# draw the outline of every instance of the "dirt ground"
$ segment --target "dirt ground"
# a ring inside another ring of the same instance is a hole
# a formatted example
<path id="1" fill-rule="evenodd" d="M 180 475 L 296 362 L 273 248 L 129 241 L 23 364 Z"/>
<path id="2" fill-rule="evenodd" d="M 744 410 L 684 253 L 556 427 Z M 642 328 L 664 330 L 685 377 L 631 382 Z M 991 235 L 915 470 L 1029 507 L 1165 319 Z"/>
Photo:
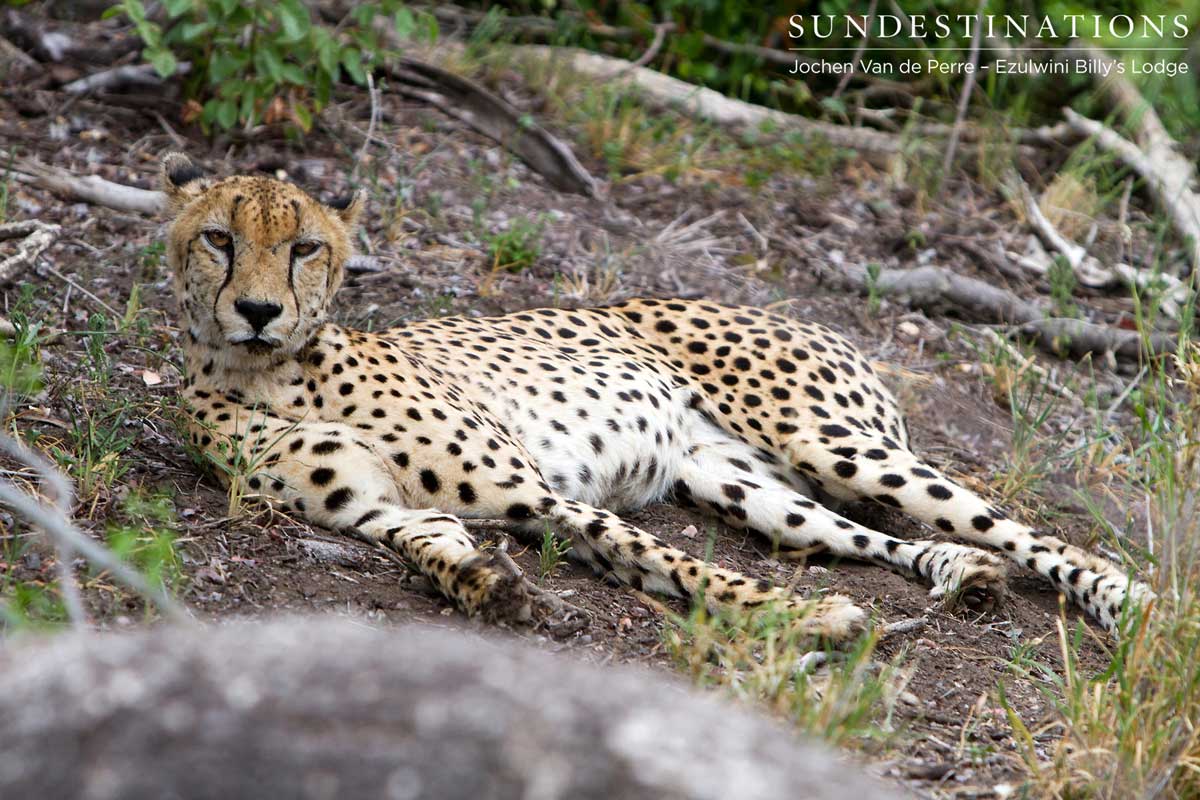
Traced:
<path id="1" fill-rule="evenodd" d="M 854 341 L 872 358 L 897 366 L 889 379 L 907 411 L 916 451 L 989 496 L 1012 461 L 1013 421 L 987 369 L 987 339 L 947 317 L 928 318 L 887 302 L 873 312 L 865 299 L 826 289 L 823 277 L 841 260 L 901 267 L 930 262 L 958 268 L 1029 295 L 1038 289 L 998 274 L 954 244 L 966 235 L 996 240 L 1013 228 L 1012 211 L 996 196 L 963 179 L 933 204 L 856 160 L 820 175 L 781 170 L 751 190 L 735 171 L 717 176 L 636 176 L 609 183 L 601 200 L 557 193 L 499 146 L 426 109 L 386 96 L 378 137 L 390 144 L 361 150 L 368 109 L 361 93 L 347 93 L 304 141 L 290 139 L 276 126 L 212 140 L 180 121 L 178 99 L 137 94 L 71 100 L 57 90 L 72 68 L 32 88 L 0 88 L 0 143 L 53 164 L 153 189 L 157 161 L 165 151 L 182 148 L 214 173 L 262 170 L 291 178 L 323 196 L 336 195 L 356 177 L 372 194 L 360 246 L 381 258 L 385 271 L 352 277 L 338 297 L 338 320 L 376 328 L 431 315 L 479 315 L 548 305 L 574 306 L 635 296 L 690 296 L 767 305 L 828 325 Z M 173 497 L 184 562 L 183 601 L 205 619 L 310 612 L 338 614 L 374 625 L 413 623 L 478 628 L 449 607 L 421 576 L 353 541 L 335 563 L 316 559 L 314 542 L 333 535 L 270 511 L 230 519 L 226 491 L 190 460 L 173 419 L 174 394 L 181 380 L 171 284 L 159 251 L 161 222 L 68 201 L 12 183 L 6 208 L 9 219 L 35 218 L 63 225 L 63 237 L 38 265 L 2 289 L 5 312 L 23 304 L 46 327 L 81 332 L 95 313 L 121 317 L 138 285 L 140 323 L 100 341 L 113 367 L 105 385 L 88 385 L 84 336 L 64 335 L 44 347 L 45 390 L 13 410 L 17 426 L 44 448 L 64 439 L 85 405 L 118 396 L 138 409 L 120 424 L 136 441 L 121 453 L 124 474 L 88 495 L 76 513 L 85 529 L 101 533 L 132 486 L 165 490 Z M 989 797 L 1021 782 L 1019 760 L 995 692 L 999 681 L 1025 724 L 1034 730 L 1051 711 L 1038 684 L 1018 677 L 1008 668 L 1017 647 L 1028 647 L 1033 661 L 1058 669 L 1057 594 L 1014 565 L 1008 598 L 992 614 L 951 613 L 934 606 L 922 586 L 873 566 L 814 559 L 806 565 L 779 562 L 759 541 L 718 527 L 713 556 L 720 565 L 810 590 L 826 587 L 847 595 L 887 622 L 924 616 L 925 628 L 881 644 L 881 661 L 905 654 L 918 704 L 899 706 L 896 733 L 886 746 L 864 755 L 873 770 L 926 797 Z M 597 663 L 639 662 L 670 670 L 660 612 L 580 566 L 567 563 L 543 584 L 593 614 L 591 626 L 564 640 L 533 628 L 509 634 Z M 488 281 L 490 263 L 471 233 L 481 227 L 500 231 L 517 215 L 544 221 L 540 256 L 531 268 Z M 1074 542 L 1090 542 L 1094 527 L 1075 498 L 1072 477 L 1063 470 L 1019 497 L 1021 514 L 1041 513 L 1046 523 Z M 699 557 L 708 545 L 709 521 L 665 504 L 640 511 L 631 521 Z M 87 586 L 88 604 L 102 627 L 140 624 L 141 604 L 97 578 Z M 861 504 L 846 511 L 862 523 L 907 537 L 928 535 L 899 513 Z M 52 559 L 33 548 L 2 568 L 17 581 L 52 580 Z M 500 88 L 511 100 L 538 114 L 543 108 L 515 75 Z M 538 573 L 537 545 L 514 542 L 515 558 L 532 576 Z M 1069 404 L 1051 416 L 1046 431 L 1066 430 L 1075 420 Z M 1101 669 L 1106 661 L 1102 644 L 1087 644 L 1084 669 Z M 595 175 L 606 175 L 605 164 L 581 147 L 581 159 Z M 6 515 L 1 529 L 17 537 L 25 530 Z M 571 142 L 576 132 L 549 119 L 550 128 Z M 785 239 L 809 243 L 802 253 L 777 245 Z M 1100 382 L 1117 386 L 1121 377 L 1100 370 Z M 682 614 L 684 602 L 664 601 Z"/>

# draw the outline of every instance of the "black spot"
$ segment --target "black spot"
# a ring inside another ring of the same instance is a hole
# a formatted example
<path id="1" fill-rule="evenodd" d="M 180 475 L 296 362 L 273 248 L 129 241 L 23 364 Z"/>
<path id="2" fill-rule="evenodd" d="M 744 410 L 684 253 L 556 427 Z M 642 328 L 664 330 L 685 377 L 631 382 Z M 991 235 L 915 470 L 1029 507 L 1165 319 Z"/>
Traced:
<path id="1" fill-rule="evenodd" d="M 471 504 L 475 502 L 477 498 L 477 494 L 471 484 L 466 482 L 463 482 L 458 485 L 458 492 L 460 500 L 466 504 Z"/>
<path id="2" fill-rule="evenodd" d="M 316 486 L 324 486 L 329 484 L 335 476 L 334 470 L 324 467 L 314 469 L 310 475 L 310 479 Z"/>
<path id="3" fill-rule="evenodd" d="M 846 479 L 852 478 L 857 473 L 857 467 L 853 462 L 847 461 L 840 461 L 834 464 L 834 472 L 840 477 Z"/>
<path id="4" fill-rule="evenodd" d="M 372 509 L 364 514 L 357 520 L 355 522 L 353 527 L 359 528 L 383 515 L 382 509 Z"/>
<path id="5" fill-rule="evenodd" d="M 868 536 L 864 534 L 857 534 L 853 536 L 853 541 L 856 547 L 860 549 L 866 549 L 869 545 L 870 541 Z"/>
<path id="6" fill-rule="evenodd" d="M 420 478 L 423 488 L 430 493 L 436 493 L 440 488 L 440 481 L 436 473 L 429 469 L 425 469 L 420 472 Z"/>
<path id="7" fill-rule="evenodd" d="M 890 488 L 898 488 L 904 486 L 907 482 L 905 478 L 897 474 L 889 473 L 881 476 L 879 482 L 884 486 Z"/>
<path id="8" fill-rule="evenodd" d="M 852 435 L 850 430 L 838 424 L 829 424 L 820 426 L 820 434 L 833 438 L 847 437 Z"/>
<path id="9" fill-rule="evenodd" d="M 509 506 L 505 513 L 508 518 L 514 520 L 526 520 L 531 518 L 533 514 L 532 509 L 527 504 L 518 503 Z"/>
<path id="10" fill-rule="evenodd" d="M 952 492 L 946 487 L 940 484 L 930 484 L 926 489 L 929 495 L 939 500 L 949 500 L 952 496 Z"/>
<path id="11" fill-rule="evenodd" d="M 745 499 L 746 495 L 745 491 L 741 486 L 734 484 L 727 484 L 722 487 L 723 494 L 732 501 L 739 502 Z"/>
<path id="12" fill-rule="evenodd" d="M 338 511 L 351 501 L 354 495 L 353 489 L 342 487 L 330 493 L 325 499 L 325 506 L 327 510 L 331 512 Z"/>

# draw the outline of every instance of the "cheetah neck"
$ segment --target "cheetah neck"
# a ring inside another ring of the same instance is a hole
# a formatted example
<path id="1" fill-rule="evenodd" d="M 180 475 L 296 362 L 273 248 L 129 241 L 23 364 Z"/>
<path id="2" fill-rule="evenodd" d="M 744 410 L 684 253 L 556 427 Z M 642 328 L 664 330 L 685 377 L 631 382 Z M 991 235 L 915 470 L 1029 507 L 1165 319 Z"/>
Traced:
<path id="1" fill-rule="evenodd" d="M 305 377 L 304 363 L 316 352 L 332 351 L 345 337 L 341 327 L 327 323 L 317 329 L 306 346 L 297 353 L 268 353 L 256 356 L 229 348 L 216 348 L 201 342 L 191 341 L 184 346 L 186 384 L 217 392 L 236 395 L 248 403 L 278 409 Z"/>

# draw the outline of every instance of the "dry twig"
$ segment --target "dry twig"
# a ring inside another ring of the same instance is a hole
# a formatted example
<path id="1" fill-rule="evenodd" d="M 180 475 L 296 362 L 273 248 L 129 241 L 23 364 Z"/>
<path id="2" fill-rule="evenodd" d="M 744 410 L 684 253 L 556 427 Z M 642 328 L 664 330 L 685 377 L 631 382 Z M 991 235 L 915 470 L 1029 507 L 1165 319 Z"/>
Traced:
<path id="1" fill-rule="evenodd" d="M 0 284 L 9 281 L 22 269 L 30 267 L 40 255 L 54 243 L 61 230 L 59 225 L 44 223 L 38 220 L 24 220 L 0 224 L 0 240 L 21 238 L 16 253 L 0 261 Z"/>
<path id="2" fill-rule="evenodd" d="M 110 550 L 79 530 L 70 519 L 69 510 L 74 496 L 70 480 L 45 458 L 18 440 L 0 433 L 0 450 L 38 474 L 53 502 L 49 505 L 9 481 L 0 479 L 0 500 L 43 532 L 58 551 L 64 599 L 76 625 L 86 623 L 71 569 L 74 553 L 78 553 L 99 567 L 109 571 L 113 577 L 131 589 L 154 602 L 166 617 L 178 622 L 191 621 L 190 614 L 160 585 L 153 585 L 139 572 L 114 555 Z"/>
<path id="3" fill-rule="evenodd" d="M 71 94 L 85 94 L 98 91 L 109 91 L 133 87 L 159 87 L 165 81 L 150 64 L 141 64 L 139 65 L 124 65 L 100 71 L 68 83 L 62 86 L 62 91 Z M 176 75 L 186 75 L 191 69 L 190 62 L 182 62 L 177 65 Z"/>

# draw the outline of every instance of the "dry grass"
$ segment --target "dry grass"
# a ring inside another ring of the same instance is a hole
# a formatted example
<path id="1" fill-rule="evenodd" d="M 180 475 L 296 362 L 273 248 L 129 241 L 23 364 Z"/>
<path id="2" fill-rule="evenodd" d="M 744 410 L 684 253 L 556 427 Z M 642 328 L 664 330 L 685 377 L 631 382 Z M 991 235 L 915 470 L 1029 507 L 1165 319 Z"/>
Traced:
<path id="1" fill-rule="evenodd" d="M 1042 193 L 1039 204 L 1042 211 L 1058 231 L 1073 242 L 1085 239 L 1105 206 L 1104 199 L 1097 191 L 1095 183 L 1091 178 L 1067 171 L 1058 173 Z"/>
<path id="2" fill-rule="evenodd" d="M 1032 731 L 1010 711 L 1010 718 L 1037 797 L 1111 799 L 1139 797 L 1188 798 L 1200 797 L 1200 661 L 1195 656 L 1200 644 L 1200 349 L 1193 344 L 1172 364 L 1155 364 L 1145 384 L 1141 428 L 1127 452 L 1127 494 L 1144 500 L 1149 557 L 1156 564 L 1154 588 L 1159 598 L 1141 613 L 1127 613 L 1108 668 L 1097 676 L 1083 673 L 1077 653 L 1084 629 L 1070 631 L 1060 620 L 1059 637 L 1065 667 L 1060 674 L 1048 670 L 1042 676 L 1047 695 L 1057 713 L 1055 721 Z M 1060 737 L 1048 760 L 1040 757 L 1035 744 L 1040 733 Z"/>

